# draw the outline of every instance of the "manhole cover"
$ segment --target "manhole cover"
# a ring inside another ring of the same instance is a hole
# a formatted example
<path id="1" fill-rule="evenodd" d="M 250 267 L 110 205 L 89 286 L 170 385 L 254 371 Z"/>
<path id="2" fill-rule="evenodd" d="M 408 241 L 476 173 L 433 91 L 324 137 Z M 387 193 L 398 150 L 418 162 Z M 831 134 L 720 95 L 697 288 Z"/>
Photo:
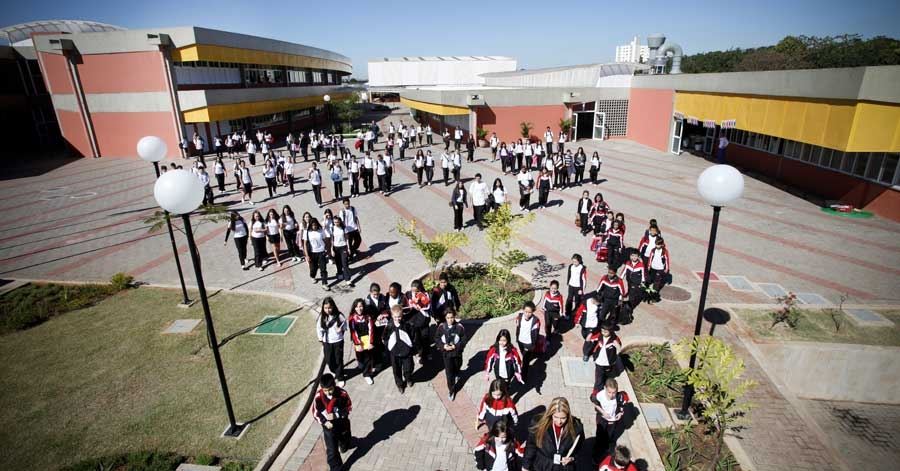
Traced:
<path id="1" fill-rule="evenodd" d="M 690 300 L 692 296 L 690 292 L 683 288 L 673 285 L 666 285 L 660 292 L 660 297 L 665 300 L 671 301 L 682 302 Z"/>

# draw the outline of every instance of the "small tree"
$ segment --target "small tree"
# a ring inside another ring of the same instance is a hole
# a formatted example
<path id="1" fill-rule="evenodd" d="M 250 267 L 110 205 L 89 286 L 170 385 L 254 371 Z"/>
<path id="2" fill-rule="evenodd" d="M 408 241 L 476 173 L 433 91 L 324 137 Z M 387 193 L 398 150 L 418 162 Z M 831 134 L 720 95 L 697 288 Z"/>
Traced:
<path id="1" fill-rule="evenodd" d="M 333 104 L 336 115 L 343 126 L 345 124 L 347 129 L 352 129 L 352 122 L 362 116 L 362 112 L 358 104 L 360 100 L 359 92 L 353 92 L 348 97 L 335 101 Z"/>
<path id="2" fill-rule="evenodd" d="M 560 131 L 564 134 L 568 136 L 571 129 L 573 125 L 573 123 L 572 119 L 568 119 L 562 118 L 559 121 L 559 125 Z"/>
<path id="3" fill-rule="evenodd" d="M 520 128 L 521 136 L 526 139 L 530 138 L 531 132 L 533 128 L 533 123 L 529 122 L 521 122 L 520 124 Z"/>
<path id="4" fill-rule="evenodd" d="M 488 133 L 484 128 L 478 127 L 476 130 L 477 139 L 481 140 L 485 139 Z"/>
<path id="5" fill-rule="evenodd" d="M 675 355 L 683 361 L 695 353 L 697 357 L 697 367 L 687 370 L 687 381 L 695 390 L 695 398 L 702 406 L 702 416 L 715 435 L 716 441 L 714 452 L 707 469 L 713 471 L 720 458 L 724 435 L 728 430 L 739 430 L 746 414 L 752 406 L 743 400 L 747 391 L 755 385 L 754 381 L 741 379 L 745 368 L 743 362 L 728 345 L 718 338 L 707 336 L 683 338 L 672 347 Z"/>
<path id="6" fill-rule="evenodd" d="M 427 240 L 424 235 L 417 229 L 415 220 L 407 221 L 400 219 L 397 225 L 398 232 L 409 239 L 412 243 L 414 247 L 423 257 L 430 268 L 432 275 L 432 280 L 436 279 L 434 274 L 437 270 L 437 268 L 443 258 L 450 250 L 467 245 L 469 243 L 468 238 L 464 233 L 452 232 L 448 232 L 436 234 L 432 240 Z"/>
<path id="7" fill-rule="evenodd" d="M 796 328 L 800 319 L 800 311 L 797 305 L 797 297 L 795 293 L 789 292 L 788 294 L 776 298 L 776 302 L 780 303 L 780 307 L 769 313 L 773 321 L 769 328 L 774 328 L 778 323 L 783 323 L 792 329 Z"/>
<path id="8" fill-rule="evenodd" d="M 492 211 L 485 216 L 487 227 L 485 238 L 491 251 L 491 256 L 489 266 L 489 274 L 494 278 L 500 281 L 508 280 L 511 275 L 512 268 L 524 262 L 527 257 L 525 253 L 519 250 L 508 250 L 511 243 L 524 227 L 534 221 L 535 216 L 532 212 L 524 216 L 513 214 L 509 204 L 504 204 L 499 206 L 497 210 Z"/>

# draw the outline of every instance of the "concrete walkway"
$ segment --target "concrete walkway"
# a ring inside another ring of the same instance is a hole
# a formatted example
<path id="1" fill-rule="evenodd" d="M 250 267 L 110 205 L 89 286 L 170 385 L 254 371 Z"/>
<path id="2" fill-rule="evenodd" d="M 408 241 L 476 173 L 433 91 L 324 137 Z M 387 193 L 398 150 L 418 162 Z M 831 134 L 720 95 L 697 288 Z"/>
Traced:
<path id="1" fill-rule="evenodd" d="M 178 284 L 166 232 L 149 234 L 142 220 L 157 209 L 152 197 L 153 170 L 142 161 L 87 159 L 65 165 L 38 176 L 0 181 L 0 210 L 8 224 L 0 230 L 0 278 L 72 280 L 105 280 L 123 270 L 148 283 Z M 876 218 L 868 220 L 846 219 L 826 215 L 812 204 L 748 177 L 744 198 L 723 211 L 713 271 L 720 277 L 710 285 L 709 303 L 772 303 L 758 285 L 814 294 L 836 303 L 843 293 L 854 303 L 899 303 L 896 288 L 900 275 L 900 244 L 895 240 L 900 224 Z M 674 283 L 693 295 L 686 303 L 665 302 L 639 308 L 636 321 L 622 329 L 622 337 L 652 336 L 675 340 L 691 334 L 712 211 L 696 196 L 695 178 L 709 163 L 688 155 L 672 156 L 621 140 L 570 144 L 603 154 L 602 183 L 551 193 L 552 208 L 541 210 L 518 244 L 535 258 L 523 266 L 538 287 L 562 275 L 572 253 L 588 254 L 588 242 L 572 225 L 576 202 L 582 190 L 601 191 L 614 210 L 624 212 L 628 226 L 626 243 L 636 245 L 650 217 L 658 220 L 672 256 Z M 421 383 L 401 397 L 387 371 L 378 376 L 373 387 L 356 378 L 347 383 L 354 400 L 354 436 L 360 437 L 359 448 L 347 455 L 357 469 L 471 469 L 475 404 L 486 386 L 477 374 L 479 356 L 502 326 L 490 324 L 477 330 L 467 351 L 469 366 L 465 389 L 452 404 L 447 401 L 443 374 L 432 367 L 416 373 Z M 355 288 L 329 292 L 344 310 L 375 281 L 385 288 L 392 280 L 405 284 L 428 267 L 394 228 L 399 218 L 414 219 L 427 235 L 452 229 L 452 214 L 447 205 L 451 188 L 439 183 L 419 189 L 408 159 L 395 165 L 395 193 L 386 197 L 374 193 L 353 200 L 362 220 L 365 259 L 353 265 Z M 845 456 L 812 414 L 802 411 L 771 382 L 727 327 L 715 332 L 731 342 L 747 362 L 748 374 L 761 383 L 750 399 L 758 404 L 740 441 L 757 469 L 843 469 Z M 203 258 L 204 277 L 209 285 L 295 294 L 315 302 L 327 293 L 311 284 L 305 263 L 267 266 L 264 272 L 240 270 L 233 245 L 223 245 L 225 226 L 196 221 L 195 233 Z M 557 395 L 567 395 L 593 437 L 593 415 L 584 390 L 564 386 L 558 362 L 566 347 L 547 362 L 540 393 L 533 387 L 519 399 L 520 414 L 532 411 Z M 304 177 L 296 194 L 264 199 L 266 189 L 257 187 L 254 207 L 239 203 L 232 179 L 227 193 L 216 199 L 249 216 L 250 212 L 290 204 L 298 215 L 307 210 L 320 217 Z M 311 427 L 292 452 L 286 469 L 321 469 L 317 427 Z M 489 183 L 500 176 L 513 199 L 517 193 L 514 178 L 502 175 L 486 150 L 478 149 L 475 163 L 463 163 L 464 179 L 479 171 Z M 467 227 L 472 244 L 450 255 L 448 262 L 485 261 L 490 253 L 478 228 Z M 189 283 L 193 283 L 184 236 L 176 234 Z M 589 284 L 595 286 L 604 268 L 592 260 L 588 262 Z M 400 109 L 387 120 L 411 122 L 409 115 Z M 256 184 L 264 183 L 258 167 L 253 170 Z M 308 165 L 300 164 L 294 174 L 303 176 Z"/>

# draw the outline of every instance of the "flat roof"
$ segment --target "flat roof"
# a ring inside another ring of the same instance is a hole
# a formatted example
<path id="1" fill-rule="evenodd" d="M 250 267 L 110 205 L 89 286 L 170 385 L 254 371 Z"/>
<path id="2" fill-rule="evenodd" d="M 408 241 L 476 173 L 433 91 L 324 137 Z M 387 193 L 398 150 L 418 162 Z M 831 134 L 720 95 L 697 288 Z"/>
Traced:
<path id="1" fill-rule="evenodd" d="M 614 75 L 632 75 L 635 70 L 645 70 L 650 67 L 646 65 L 633 63 L 595 63 L 589 64 L 563 66 L 502 72 L 492 72 L 480 74 L 481 77 L 490 78 L 516 77 L 580 69 L 601 69 L 601 76 Z"/>
<path id="2" fill-rule="evenodd" d="M 460 56 L 409 56 L 395 57 L 391 58 L 387 57 L 379 58 L 370 60 L 369 62 L 438 62 L 442 61 L 451 62 L 480 61 L 514 61 L 514 58 L 505 56 L 477 56 L 464 55 Z"/>

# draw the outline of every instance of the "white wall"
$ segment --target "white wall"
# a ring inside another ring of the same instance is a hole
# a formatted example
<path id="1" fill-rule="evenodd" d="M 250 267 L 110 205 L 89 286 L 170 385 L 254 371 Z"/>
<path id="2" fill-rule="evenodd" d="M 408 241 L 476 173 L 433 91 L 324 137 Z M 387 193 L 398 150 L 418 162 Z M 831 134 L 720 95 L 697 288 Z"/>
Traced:
<path id="1" fill-rule="evenodd" d="M 516 70 L 517 62 L 513 60 L 487 60 L 451 61 L 432 60 L 427 61 L 373 61 L 368 63 L 368 85 L 373 87 L 388 86 L 443 85 L 460 85 L 483 84 L 484 80 L 478 74 L 493 72 L 504 72 Z"/>

